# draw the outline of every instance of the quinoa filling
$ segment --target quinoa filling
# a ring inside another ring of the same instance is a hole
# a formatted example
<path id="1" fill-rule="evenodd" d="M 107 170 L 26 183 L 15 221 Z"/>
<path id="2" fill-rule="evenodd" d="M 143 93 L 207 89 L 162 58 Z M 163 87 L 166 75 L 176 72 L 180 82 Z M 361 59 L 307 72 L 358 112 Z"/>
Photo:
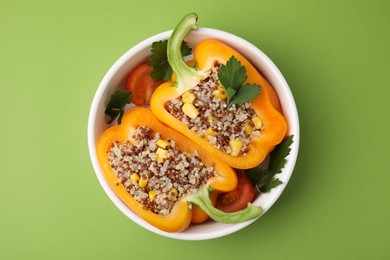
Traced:
<path id="1" fill-rule="evenodd" d="M 112 144 L 110 150 L 107 152 L 110 165 L 117 177 L 117 184 L 122 183 L 127 191 L 139 202 L 142 204 L 144 209 L 162 215 L 168 215 L 171 211 L 176 201 L 187 194 L 196 192 L 201 184 L 205 184 L 209 179 L 217 174 L 213 167 L 208 167 L 204 165 L 198 155 L 193 155 L 180 151 L 176 146 L 173 140 L 161 139 L 160 133 L 154 131 L 150 128 L 146 126 L 138 126 L 132 138 L 136 139 L 133 146 L 129 141 L 121 143 L 116 142 Z"/>
<path id="2" fill-rule="evenodd" d="M 178 98 L 167 102 L 164 106 L 168 112 L 188 126 L 190 130 L 195 132 L 200 136 L 219 149 L 234 156 L 243 155 L 248 151 L 251 138 L 255 136 L 259 136 L 262 128 L 262 121 L 257 115 L 249 102 L 239 105 L 234 104 L 227 109 L 227 103 L 226 94 L 218 79 L 219 66 L 213 67 L 209 76 L 192 89 L 186 92 Z"/>

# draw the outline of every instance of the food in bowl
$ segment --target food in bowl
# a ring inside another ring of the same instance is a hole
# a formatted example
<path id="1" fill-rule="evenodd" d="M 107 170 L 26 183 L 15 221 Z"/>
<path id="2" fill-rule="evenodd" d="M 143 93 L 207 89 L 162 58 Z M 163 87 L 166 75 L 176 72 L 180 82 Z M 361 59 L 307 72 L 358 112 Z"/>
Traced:
<path id="1" fill-rule="evenodd" d="M 225 213 L 214 208 L 209 197 L 210 188 L 216 192 L 227 192 L 233 190 L 237 184 L 237 177 L 232 168 L 210 155 L 190 140 L 174 130 L 167 127 L 157 120 L 149 109 L 141 107 L 130 109 L 124 116 L 121 125 L 114 126 L 108 129 L 100 136 L 97 146 L 98 158 L 105 175 L 116 192 L 136 213 L 153 225 L 164 231 L 173 232 L 184 230 L 191 223 L 192 213 L 189 203 L 193 203 L 201 207 L 208 215 L 212 216 L 220 222 L 229 223 L 251 219 L 257 217 L 261 214 L 261 208 L 249 204 L 245 210 L 232 213 Z"/>
<path id="2" fill-rule="evenodd" d="M 263 209 L 246 201 L 241 208 L 229 213 L 216 208 L 223 201 L 225 206 L 234 201 L 242 188 L 237 186 L 237 169 L 246 170 L 255 187 L 264 187 L 272 182 L 274 186 L 276 171 L 265 169 L 262 163 L 272 149 L 282 143 L 283 159 L 287 154 L 291 138 L 285 138 L 287 131 L 287 124 L 283 115 L 278 110 L 278 100 L 271 86 L 243 56 L 225 44 L 216 40 L 204 40 L 196 45 L 193 57 L 197 66 L 187 65 L 182 56 L 183 37 L 192 29 L 197 29 L 196 14 L 189 14 L 179 24 L 172 34 L 167 45 L 167 60 L 174 73 L 171 81 L 165 77 L 164 82 L 152 94 L 149 108 L 133 108 L 124 114 L 123 107 L 115 108 L 123 118 L 121 125 L 111 127 L 100 135 L 97 145 L 97 152 L 100 164 L 109 183 L 118 196 L 135 212 L 149 223 L 162 230 L 169 232 L 184 231 L 192 222 L 196 223 L 203 222 L 210 216 L 213 220 L 224 223 L 235 223 L 255 219 L 261 215 Z M 258 179 L 256 167 L 262 167 L 263 178 Z M 276 162 L 278 170 L 284 165 L 284 160 Z M 196 211 L 204 216 L 196 218 Z"/>
<path id="3" fill-rule="evenodd" d="M 269 151 L 283 139 L 287 130 L 287 125 L 283 115 L 274 108 L 269 100 L 266 82 L 252 65 L 240 54 L 222 42 L 214 40 L 204 40 L 196 45 L 194 52 L 194 58 L 199 70 L 189 66 L 183 62 L 173 62 L 172 69 L 176 72 L 176 84 L 167 82 L 159 86 L 153 94 L 151 100 L 151 109 L 158 119 L 180 132 L 232 167 L 240 169 L 248 169 L 256 166 L 263 161 Z M 183 103 L 180 109 L 172 109 L 168 111 L 170 102 Z M 192 94 L 194 101 L 183 101 L 183 96 L 187 97 L 187 93 Z M 211 95 L 203 94 L 210 83 L 212 86 Z M 194 129 L 197 124 L 203 126 L 198 130 Z M 180 110 L 187 116 L 182 119 Z M 214 70 L 220 70 L 220 73 L 213 73 Z"/>

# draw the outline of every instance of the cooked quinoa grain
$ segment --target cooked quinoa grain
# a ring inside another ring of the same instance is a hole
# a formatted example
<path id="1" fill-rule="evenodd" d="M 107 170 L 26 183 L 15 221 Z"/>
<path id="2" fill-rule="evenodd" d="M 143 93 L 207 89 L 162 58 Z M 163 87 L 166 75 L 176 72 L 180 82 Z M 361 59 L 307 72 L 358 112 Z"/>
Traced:
<path id="1" fill-rule="evenodd" d="M 261 120 L 257 115 L 249 102 L 241 105 L 234 104 L 227 109 L 227 103 L 226 94 L 222 86 L 220 86 L 218 78 L 219 66 L 215 66 L 211 71 L 210 75 L 191 90 L 186 92 L 180 97 L 170 101 L 165 104 L 165 109 L 171 114 L 183 122 L 190 130 L 195 132 L 210 143 L 214 145 L 219 149 L 234 156 L 243 155 L 249 150 L 249 144 L 252 137 L 260 135 L 262 126 Z"/>
<path id="2" fill-rule="evenodd" d="M 165 140 L 160 138 L 160 134 L 145 126 L 139 126 L 132 137 L 135 139 L 135 146 L 128 142 L 120 143 L 114 142 L 108 152 L 108 157 L 111 167 L 116 175 L 118 184 L 122 183 L 126 189 L 136 200 L 142 204 L 145 210 L 149 210 L 161 215 L 166 215 L 170 213 L 176 201 L 187 194 L 194 192 L 211 177 L 217 175 L 212 167 L 206 167 L 198 156 L 182 152 L 177 148 L 173 140 Z"/>

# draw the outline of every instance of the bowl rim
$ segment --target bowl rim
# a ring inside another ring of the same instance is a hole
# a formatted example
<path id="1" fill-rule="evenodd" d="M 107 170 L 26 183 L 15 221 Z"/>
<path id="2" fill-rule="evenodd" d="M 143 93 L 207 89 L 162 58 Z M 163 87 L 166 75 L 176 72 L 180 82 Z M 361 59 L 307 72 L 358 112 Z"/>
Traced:
<path id="1" fill-rule="evenodd" d="M 173 30 L 169 30 L 149 37 L 127 50 L 110 68 L 105 75 L 99 85 L 95 93 L 90 109 L 88 120 L 88 145 L 90 157 L 94 170 L 99 182 L 106 194 L 116 206 L 130 219 L 142 227 L 152 232 L 166 237 L 183 240 L 203 240 L 212 239 L 229 235 L 246 227 L 259 218 L 240 223 L 226 225 L 222 230 L 202 233 L 189 233 L 181 232 L 171 233 L 163 231 L 153 226 L 141 218 L 125 205 L 112 189 L 106 180 L 99 164 L 96 153 L 96 144 L 95 125 L 99 105 L 110 80 L 114 77 L 117 72 L 129 59 L 142 50 L 151 46 L 152 42 L 168 39 Z M 233 41 L 237 45 L 245 45 L 246 52 L 253 52 L 261 57 L 262 62 L 266 63 L 269 69 L 273 74 L 274 82 L 279 81 L 275 90 L 279 96 L 282 88 L 284 98 L 281 102 L 282 107 L 288 108 L 289 122 L 288 132 L 294 134 L 294 142 L 291 147 L 291 151 L 287 159 L 288 160 L 283 171 L 285 177 L 283 184 L 272 190 L 273 195 L 267 200 L 267 204 L 262 206 L 264 210 L 262 215 L 266 213 L 281 195 L 293 173 L 298 154 L 300 138 L 299 119 L 296 104 L 290 88 L 281 72 L 269 57 L 257 47 L 248 41 L 236 35 L 218 29 L 201 27 L 196 31 L 189 32 L 192 34 L 205 34 L 212 35 L 214 39 L 228 38 Z M 262 73 L 265 78 L 270 81 L 272 87 L 276 86 Z M 246 55 L 240 52 L 244 57 Z"/>

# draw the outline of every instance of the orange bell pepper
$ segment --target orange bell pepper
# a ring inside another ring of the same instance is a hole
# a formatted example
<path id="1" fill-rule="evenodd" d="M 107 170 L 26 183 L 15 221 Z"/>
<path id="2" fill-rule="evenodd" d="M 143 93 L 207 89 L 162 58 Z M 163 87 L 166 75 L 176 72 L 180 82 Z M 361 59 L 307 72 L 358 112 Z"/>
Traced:
<path id="1" fill-rule="evenodd" d="M 197 14 L 191 13 L 182 20 L 173 32 L 168 42 L 168 60 L 175 74 L 176 82 L 166 82 L 160 85 L 152 95 L 150 104 L 153 113 L 159 120 L 181 133 L 199 145 L 201 149 L 206 151 L 234 168 L 241 169 L 247 169 L 252 168 L 260 164 L 271 150 L 282 141 L 287 131 L 287 125 L 283 115 L 274 108 L 268 95 L 269 90 L 273 95 L 273 100 L 275 100 L 273 89 L 267 81 L 245 57 L 227 45 L 219 41 L 210 39 L 202 41 L 194 48 L 193 54 L 195 62 L 197 66 L 193 67 L 188 66 L 181 56 L 180 47 L 185 35 L 191 30 L 197 30 Z M 173 116 L 165 109 L 164 104 L 169 101 L 178 98 L 185 92 L 195 87 L 200 81 L 208 76 L 208 71 L 213 67 L 215 63 L 221 64 L 225 64 L 232 56 L 236 57 L 246 69 L 247 77 L 246 83 L 257 84 L 261 86 L 261 94 L 255 99 L 251 101 L 253 108 L 264 124 L 260 136 L 254 137 L 250 140 L 249 150 L 246 154 L 237 156 L 231 155 L 217 148 L 195 132 L 190 130 L 183 122 Z"/>
<path id="2" fill-rule="evenodd" d="M 191 204 L 196 204 L 212 218 L 217 221 L 228 223 L 239 222 L 258 217 L 262 212 L 261 208 L 252 205 L 248 205 L 247 209 L 233 213 L 224 213 L 215 208 L 209 197 L 209 189 L 222 192 L 227 192 L 233 190 L 237 184 L 237 177 L 234 171 L 227 165 L 214 157 L 210 156 L 207 151 L 203 150 L 189 139 L 172 129 L 167 127 L 157 120 L 149 109 L 142 107 L 138 107 L 130 110 L 124 114 L 121 125 L 113 126 L 106 130 L 99 138 L 97 142 L 97 156 L 101 167 L 107 180 L 111 187 L 124 203 L 130 207 L 133 211 L 152 225 L 162 230 L 169 232 L 176 232 L 186 229 L 190 224 L 192 217 Z M 192 154 L 196 152 L 206 166 L 213 166 L 218 175 L 209 179 L 207 183 L 199 188 L 199 192 L 187 195 L 181 198 L 177 201 L 169 215 L 165 216 L 160 215 L 148 210 L 144 210 L 141 204 L 127 191 L 122 183 L 117 183 L 117 178 L 110 165 L 107 154 L 114 142 L 122 143 L 126 141 L 135 142 L 131 137 L 139 126 L 148 126 L 155 132 L 159 132 L 162 138 L 173 140 L 178 148 L 182 151 Z"/>
<path id="3" fill-rule="evenodd" d="M 209 215 L 204 211 L 198 205 L 194 204 L 192 208 L 192 216 L 191 223 L 199 224 L 205 222 L 208 218 L 209 220 Z M 209 194 L 210 199 L 213 205 L 215 206 L 218 196 L 221 193 L 217 191 L 213 191 L 213 192 Z"/>

